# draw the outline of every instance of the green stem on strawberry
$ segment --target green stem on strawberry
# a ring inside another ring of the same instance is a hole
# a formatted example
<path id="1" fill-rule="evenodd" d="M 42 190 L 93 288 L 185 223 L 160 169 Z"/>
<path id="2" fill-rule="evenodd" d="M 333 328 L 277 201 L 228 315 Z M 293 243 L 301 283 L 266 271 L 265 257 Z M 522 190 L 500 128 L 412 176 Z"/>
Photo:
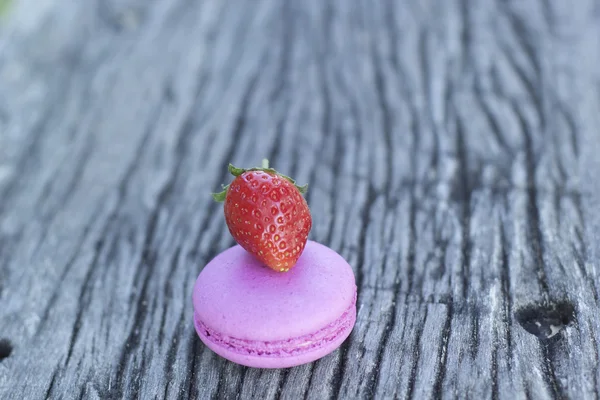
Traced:
<path id="1" fill-rule="evenodd" d="M 301 194 L 305 194 L 308 188 L 308 184 L 301 186 L 297 185 L 295 180 L 287 176 L 283 175 L 279 173 L 274 169 L 269 167 L 269 163 L 268 159 L 263 159 L 261 168 L 252 168 L 248 169 L 238 168 L 229 163 L 228 170 L 235 178 L 239 176 L 246 172 L 253 171 L 261 171 L 269 173 L 278 175 L 287 180 L 295 186 Z M 224 202 L 230 185 L 226 185 L 221 192 L 215 193 L 212 194 L 213 199 L 218 202 Z"/>

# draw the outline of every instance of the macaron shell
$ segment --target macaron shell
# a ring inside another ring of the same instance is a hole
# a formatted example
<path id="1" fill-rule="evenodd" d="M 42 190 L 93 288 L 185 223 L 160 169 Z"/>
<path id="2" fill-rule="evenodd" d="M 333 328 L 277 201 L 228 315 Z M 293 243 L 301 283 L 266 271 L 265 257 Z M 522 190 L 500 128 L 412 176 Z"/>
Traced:
<path id="1" fill-rule="evenodd" d="M 327 247 L 309 240 L 302 255 L 295 266 L 288 272 L 276 272 L 264 266 L 255 258 L 239 246 L 234 246 L 215 257 L 203 270 L 197 280 L 193 290 L 194 322 L 198 335 L 205 344 L 216 353 L 234 362 L 247 366 L 265 368 L 284 368 L 311 362 L 332 352 L 350 335 L 356 319 L 356 285 L 352 269 L 340 255 Z M 275 351 L 263 351 L 269 349 L 279 348 Z"/>
<path id="2" fill-rule="evenodd" d="M 338 348 L 347 338 L 350 334 L 354 325 L 356 318 L 356 308 L 353 307 L 349 316 L 349 325 L 347 329 L 333 340 L 325 345 L 314 349 L 310 351 L 296 355 L 283 357 L 271 357 L 243 354 L 226 347 L 218 345 L 206 337 L 202 329 L 195 322 L 195 327 L 198 334 L 203 343 L 218 355 L 238 364 L 256 368 L 285 368 L 292 367 L 315 361 L 329 354 Z"/>
<path id="3" fill-rule="evenodd" d="M 303 336 L 319 330 L 341 316 L 354 300 L 356 290 L 355 279 L 351 268 L 341 256 L 327 247 L 312 241 L 308 241 L 302 255 L 295 266 L 288 272 L 276 272 L 264 266 L 256 259 L 239 246 L 235 246 L 225 251 L 213 259 L 203 270 L 197 280 L 193 294 L 193 303 L 197 317 L 206 324 L 223 335 L 245 340 L 265 341 L 282 340 Z"/>

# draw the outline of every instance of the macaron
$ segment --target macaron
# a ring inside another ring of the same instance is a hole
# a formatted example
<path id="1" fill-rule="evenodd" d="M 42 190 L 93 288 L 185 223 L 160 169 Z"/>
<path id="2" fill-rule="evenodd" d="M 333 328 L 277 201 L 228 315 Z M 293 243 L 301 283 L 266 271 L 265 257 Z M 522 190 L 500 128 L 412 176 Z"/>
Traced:
<path id="1" fill-rule="evenodd" d="M 350 266 L 339 254 L 327 247 L 313 241 L 308 241 L 302 254 L 293 268 L 288 272 L 277 272 L 264 266 L 253 256 L 238 245 L 224 251 L 218 255 L 206 265 L 198 277 L 193 290 L 194 324 L 199 337 L 206 346 L 219 355 L 235 363 L 250 367 L 265 368 L 285 368 L 312 362 L 336 350 L 350 334 L 356 319 L 356 287 L 354 274 Z"/>

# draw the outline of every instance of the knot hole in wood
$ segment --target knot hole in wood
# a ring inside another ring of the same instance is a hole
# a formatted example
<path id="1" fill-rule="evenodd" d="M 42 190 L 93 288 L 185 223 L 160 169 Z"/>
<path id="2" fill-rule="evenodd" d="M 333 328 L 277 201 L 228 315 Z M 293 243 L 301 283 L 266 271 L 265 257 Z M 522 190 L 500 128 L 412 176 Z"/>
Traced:
<path id="1" fill-rule="evenodd" d="M 12 351 L 12 345 L 9 340 L 5 339 L 0 339 L 0 361 L 4 360 L 5 358 L 9 357 Z"/>
<path id="2" fill-rule="evenodd" d="M 537 304 L 525 306 L 515 312 L 515 317 L 518 322 L 525 330 L 541 339 L 550 339 L 560 332 L 574 320 L 575 308 L 571 303 L 562 301 L 543 305 Z"/>

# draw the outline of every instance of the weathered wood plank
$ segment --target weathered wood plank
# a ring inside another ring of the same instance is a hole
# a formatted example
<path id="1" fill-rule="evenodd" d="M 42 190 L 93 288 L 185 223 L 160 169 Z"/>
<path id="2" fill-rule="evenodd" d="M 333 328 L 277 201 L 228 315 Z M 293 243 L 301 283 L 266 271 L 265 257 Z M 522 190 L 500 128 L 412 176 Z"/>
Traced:
<path id="1" fill-rule="evenodd" d="M 0 21 L 0 398 L 441 398 L 597 398 L 600 394 L 599 216 L 600 130 L 600 14 L 597 2 L 432 0 L 416 2 L 280 1 L 195 0 L 109 1 L 18 0 L 9 7 Z M 357 326 L 340 350 L 312 364 L 286 370 L 260 371 L 234 365 L 214 355 L 197 339 L 191 321 L 191 286 L 204 264 L 232 243 L 219 208 L 207 195 L 227 179 L 225 164 L 251 165 L 266 156 L 280 169 L 311 185 L 307 198 L 315 220 L 311 237 L 339 251 L 355 269 L 359 290 Z"/>

